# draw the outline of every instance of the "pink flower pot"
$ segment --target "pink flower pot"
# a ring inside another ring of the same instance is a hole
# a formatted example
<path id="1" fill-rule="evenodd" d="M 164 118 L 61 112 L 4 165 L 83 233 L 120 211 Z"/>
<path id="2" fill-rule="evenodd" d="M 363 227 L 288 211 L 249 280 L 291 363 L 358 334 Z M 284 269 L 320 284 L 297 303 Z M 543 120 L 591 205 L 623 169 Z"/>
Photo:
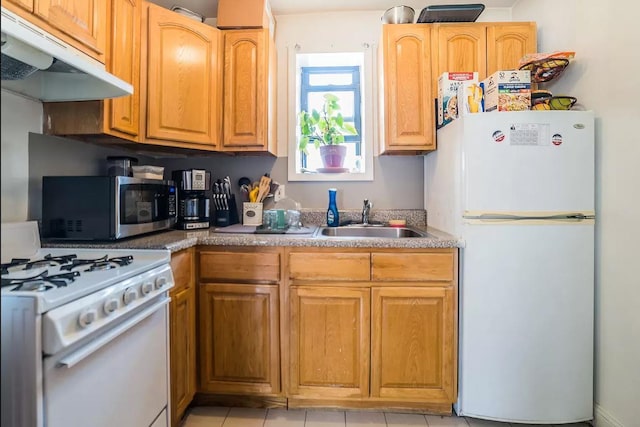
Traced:
<path id="1" fill-rule="evenodd" d="M 320 154 L 325 168 L 342 168 L 347 151 L 347 148 L 343 145 L 324 145 L 320 147 Z"/>

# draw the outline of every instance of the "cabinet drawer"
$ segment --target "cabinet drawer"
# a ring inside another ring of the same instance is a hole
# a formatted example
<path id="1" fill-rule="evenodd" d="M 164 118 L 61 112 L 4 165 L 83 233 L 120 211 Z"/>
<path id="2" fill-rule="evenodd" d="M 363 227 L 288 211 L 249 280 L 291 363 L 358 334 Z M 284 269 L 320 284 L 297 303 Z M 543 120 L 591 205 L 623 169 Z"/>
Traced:
<path id="1" fill-rule="evenodd" d="M 353 281 L 366 281 L 370 280 L 370 253 L 306 253 L 298 252 L 296 253 L 291 253 L 289 259 L 289 271 L 291 279 L 304 280 L 330 280 Z"/>
<path id="2" fill-rule="evenodd" d="M 452 252 L 445 252 L 441 253 L 372 253 L 372 280 L 377 281 L 452 281 L 454 278 L 454 257 Z"/>
<path id="3" fill-rule="evenodd" d="M 201 280 L 232 281 L 269 282 L 278 282 L 280 277 L 280 259 L 278 253 L 258 252 L 202 252 L 200 256 L 200 262 L 199 271 Z"/>

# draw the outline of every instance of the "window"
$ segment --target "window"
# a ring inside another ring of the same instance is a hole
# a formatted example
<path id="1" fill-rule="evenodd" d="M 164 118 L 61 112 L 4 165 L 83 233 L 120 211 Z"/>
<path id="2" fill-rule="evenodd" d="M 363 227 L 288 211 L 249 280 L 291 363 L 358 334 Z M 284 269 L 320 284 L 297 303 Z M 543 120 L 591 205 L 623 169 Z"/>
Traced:
<path id="1" fill-rule="evenodd" d="M 361 140 L 362 131 L 361 122 L 361 105 L 360 66 L 310 66 L 301 68 L 300 111 L 322 111 L 325 94 L 332 94 L 336 96 L 341 107 L 341 114 L 345 123 L 351 124 L 356 129 L 356 135 L 344 135 L 344 143 L 347 148 L 347 154 L 344 164 L 344 169 L 355 173 L 362 172 L 361 153 L 362 155 Z M 297 152 L 301 157 L 300 161 L 303 172 L 307 171 L 312 172 L 322 171 L 323 165 L 318 150 L 310 146 L 308 155 L 301 151 Z"/>
<path id="2" fill-rule="evenodd" d="M 311 53 L 290 52 L 290 65 L 295 72 L 290 80 L 289 138 L 289 180 L 310 181 L 373 180 L 373 148 L 372 61 L 368 44 L 362 52 Z M 300 112 L 305 111 L 311 114 L 313 110 L 322 112 L 326 94 L 335 96 L 340 107 L 339 112 L 346 127 L 355 129 L 355 133 L 344 132 L 344 143 L 338 144 L 346 148 L 346 156 L 342 167 L 326 167 L 318 149 L 311 141 L 306 147 L 306 153 L 299 149 L 301 127 L 299 121 Z"/>

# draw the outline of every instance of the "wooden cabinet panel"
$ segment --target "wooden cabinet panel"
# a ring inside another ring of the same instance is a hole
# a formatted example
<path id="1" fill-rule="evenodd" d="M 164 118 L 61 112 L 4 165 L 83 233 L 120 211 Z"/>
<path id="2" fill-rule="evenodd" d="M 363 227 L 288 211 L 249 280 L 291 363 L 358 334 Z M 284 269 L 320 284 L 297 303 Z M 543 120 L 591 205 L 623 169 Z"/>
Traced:
<path id="1" fill-rule="evenodd" d="M 219 44 L 219 30 L 158 6 L 150 4 L 148 8 L 147 73 L 147 120 L 146 137 L 151 138 L 211 145 L 215 145 L 218 140 L 219 130 L 219 73 L 218 66 Z"/>
<path id="2" fill-rule="evenodd" d="M 132 85 L 134 89 L 134 95 L 106 100 L 108 127 L 104 132 L 109 133 L 112 131 L 121 132 L 125 135 L 115 135 L 135 140 L 139 134 L 140 124 L 140 83 L 140 31 L 141 9 L 140 0 L 112 0 L 110 34 L 107 61 L 107 69 L 116 76 Z"/>
<path id="3" fill-rule="evenodd" d="M 289 254 L 289 278 L 296 280 L 329 280 L 352 281 L 366 281 L 370 280 L 370 257 L 369 253 L 309 252 L 297 252 Z"/>
<path id="4" fill-rule="evenodd" d="M 195 395 L 196 387 L 196 336 L 195 328 L 196 298 L 195 287 L 185 289 L 172 295 L 172 300 L 170 304 L 170 341 L 171 383 L 172 426 L 179 426 L 179 421 Z"/>
<path id="5" fill-rule="evenodd" d="M 270 67 L 271 51 L 275 49 L 269 35 L 269 30 L 256 29 L 258 30 L 232 30 L 224 31 L 224 70 L 223 149 L 227 151 L 259 151 L 266 150 L 269 144 L 269 108 L 276 108 L 269 102 L 272 95 L 269 90 L 270 84 Z"/>
<path id="6" fill-rule="evenodd" d="M 194 252 L 193 248 L 179 251 L 173 254 L 171 258 L 171 266 L 175 284 L 171 292 L 177 292 L 195 285 Z"/>
<path id="7" fill-rule="evenodd" d="M 384 398 L 421 399 L 431 402 L 454 402 L 456 397 L 456 377 L 455 370 L 456 356 L 454 297 L 454 291 L 450 288 L 429 288 L 408 287 L 404 288 L 372 288 L 372 357 L 371 396 Z"/>
<path id="8" fill-rule="evenodd" d="M 6 0 L 7 3 L 12 3 L 29 12 L 33 12 L 34 10 L 34 0 Z"/>
<path id="9" fill-rule="evenodd" d="M 280 389 L 279 353 L 278 286 L 272 285 L 263 286 L 232 284 L 200 284 L 200 339 L 201 353 L 200 370 L 201 374 L 200 381 L 201 391 L 219 393 L 276 394 Z"/>
<path id="10" fill-rule="evenodd" d="M 537 52 L 537 42 L 536 25 L 533 21 L 528 23 L 494 23 L 487 26 L 487 75 L 490 75 L 499 70 L 508 70 L 517 69 L 519 61 L 525 54 Z"/>
<path id="11" fill-rule="evenodd" d="M 290 301 L 290 393 L 294 395 L 318 397 L 366 397 L 369 393 L 369 377 L 370 297 L 368 288 L 343 288 L 301 286 L 291 288 Z"/>
<path id="12" fill-rule="evenodd" d="M 477 24 L 459 24 L 455 25 L 433 25 L 433 36 L 434 50 L 437 54 L 433 61 L 432 92 L 434 100 L 438 95 L 438 78 L 445 72 L 469 72 L 478 71 L 480 81 L 486 78 L 487 61 L 486 56 L 487 49 L 486 40 L 486 26 Z"/>
<path id="13" fill-rule="evenodd" d="M 270 282 L 277 283 L 280 278 L 280 255 L 278 251 L 262 252 L 248 252 L 236 251 L 230 252 L 202 251 L 200 254 L 200 280 L 207 281 L 233 281 L 256 282 Z"/>
<path id="14" fill-rule="evenodd" d="M 172 254 L 171 264 L 174 280 L 174 286 L 170 292 L 170 361 L 171 383 L 171 422 L 173 427 L 177 427 L 182 416 L 195 395 L 197 382 L 196 359 L 196 292 L 194 284 L 194 249 L 190 248 Z"/>
<path id="15" fill-rule="evenodd" d="M 34 14 L 55 28 L 79 42 L 84 52 L 95 57 L 104 55 L 107 32 L 107 24 L 106 19 L 108 11 L 108 2 L 103 0 L 35 0 Z"/>
<path id="16" fill-rule="evenodd" d="M 377 281 L 445 281 L 449 282 L 453 280 L 454 276 L 454 256 L 452 252 L 444 253 L 372 253 L 372 280 Z"/>
<path id="17" fill-rule="evenodd" d="M 420 24 L 405 24 L 401 25 L 383 25 L 382 47 L 383 51 L 383 86 L 384 130 L 381 153 L 430 150 L 435 149 L 433 102 L 431 94 L 431 56 L 430 27 Z"/>

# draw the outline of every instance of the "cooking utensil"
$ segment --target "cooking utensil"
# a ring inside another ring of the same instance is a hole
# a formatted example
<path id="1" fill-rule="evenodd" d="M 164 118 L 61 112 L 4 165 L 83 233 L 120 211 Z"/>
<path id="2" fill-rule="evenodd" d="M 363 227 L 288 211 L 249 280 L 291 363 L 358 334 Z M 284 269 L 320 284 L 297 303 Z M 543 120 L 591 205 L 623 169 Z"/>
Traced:
<path id="1" fill-rule="evenodd" d="M 413 8 L 409 7 L 410 6 L 399 5 L 386 10 L 381 19 L 383 23 L 388 24 L 400 24 L 413 23 L 414 16 L 415 12 Z"/>
<path id="2" fill-rule="evenodd" d="M 256 201 L 260 203 L 261 202 L 263 201 L 266 196 L 269 192 L 271 182 L 271 178 L 265 175 L 266 176 L 261 177 L 261 179 L 259 185 L 259 190 L 258 195 Z"/>

